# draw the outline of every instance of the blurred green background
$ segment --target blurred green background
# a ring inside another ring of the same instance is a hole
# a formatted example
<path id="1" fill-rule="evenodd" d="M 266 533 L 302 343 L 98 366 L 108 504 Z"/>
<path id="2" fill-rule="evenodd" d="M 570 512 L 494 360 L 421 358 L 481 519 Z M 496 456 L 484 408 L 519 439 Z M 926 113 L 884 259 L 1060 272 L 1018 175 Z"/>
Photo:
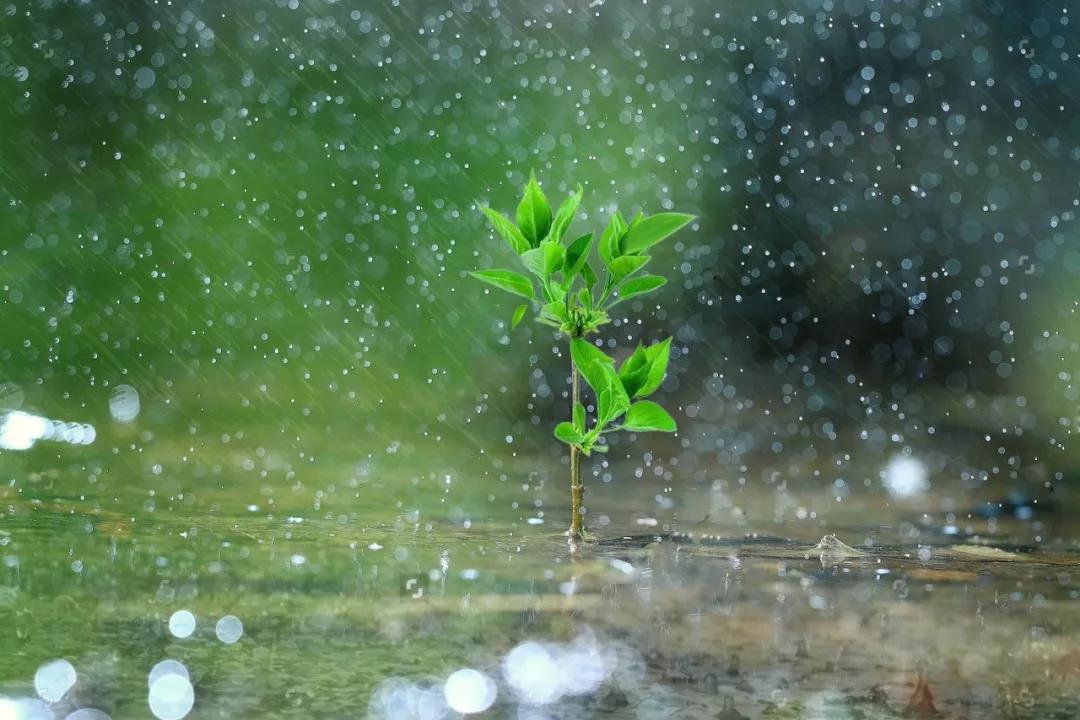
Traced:
<path id="1" fill-rule="evenodd" d="M 1061 2 L 888 3 L 865 0 L 802 0 L 761 6 L 743 3 L 243 2 L 38 2 L 5 4 L 0 25 L 0 196 L 4 229 L 0 253 L 0 373 L 21 391 L 24 410 L 98 425 L 101 443 L 170 466 L 190 447 L 274 447 L 289 470 L 315 477 L 322 460 L 387 462 L 423 476 L 517 453 L 545 473 L 560 463 L 550 426 L 565 413 L 566 363 L 551 332 L 538 324 L 509 332 L 512 298 L 490 297 L 464 273 L 512 261 L 476 210 L 478 200 L 509 211 L 530 168 L 556 202 L 578 181 L 587 187 L 579 229 L 600 229 L 613 208 L 693 211 L 702 221 L 663 250 L 656 267 L 674 279 L 656 299 L 629 306 L 607 335 L 622 344 L 674 334 L 677 352 L 664 391 L 678 408 L 681 435 L 626 442 L 609 460 L 638 463 L 647 452 L 690 483 L 750 474 L 824 486 L 835 481 L 835 458 L 869 458 L 871 470 L 846 473 L 848 485 L 874 485 L 881 453 L 918 452 L 944 480 L 973 487 L 989 479 L 1041 490 L 1062 482 L 1074 464 L 1078 359 L 1077 107 L 1072 18 Z M 116 442 L 133 428 L 108 426 L 107 395 L 120 382 L 137 388 L 144 408 L 131 442 Z"/>

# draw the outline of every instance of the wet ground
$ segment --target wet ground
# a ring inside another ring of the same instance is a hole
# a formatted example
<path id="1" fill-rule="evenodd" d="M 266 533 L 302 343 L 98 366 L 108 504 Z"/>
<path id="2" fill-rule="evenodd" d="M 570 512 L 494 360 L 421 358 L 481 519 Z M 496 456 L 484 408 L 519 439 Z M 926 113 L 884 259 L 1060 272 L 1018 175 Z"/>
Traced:
<path id="1" fill-rule="evenodd" d="M 673 483 L 658 504 L 655 483 L 595 484 L 589 497 L 596 540 L 572 559 L 558 525 L 563 492 L 554 481 L 486 484 L 469 501 L 442 502 L 433 490 L 446 479 L 421 475 L 403 490 L 372 476 L 332 489 L 283 484 L 274 492 L 239 492 L 237 486 L 203 477 L 184 485 L 172 475 L 145 474 L 142 485 L 70 467 L 22 475 L 0 489 L 0 626 L 7 629 L 0 658 L 0 693 L 8 697 L 10 717 L 63 718 L 78 708 L 97 708 L 114 718 L 171 717 L 147 683 L 156 664 L 169 658 L 181 664 L 191 684 L 191 718 L 454 718 L 446 685 L 453 672 L 468 668 L 452 706 L 487 708 L 485 717 L 539 718 L 1072 718 L 1080 709 L 1080 552 L 1068 530 L 1068 506 L 976 491 L 893 503 L 878 493 L 856 494 L 822 512 L 820 494 Z M 51 706 L 39 701 L 34 674 L 57 658 L 70 663 L 78 678 Z M 182 623 L 185 609 L 194 617 L 193 631 Z"/>

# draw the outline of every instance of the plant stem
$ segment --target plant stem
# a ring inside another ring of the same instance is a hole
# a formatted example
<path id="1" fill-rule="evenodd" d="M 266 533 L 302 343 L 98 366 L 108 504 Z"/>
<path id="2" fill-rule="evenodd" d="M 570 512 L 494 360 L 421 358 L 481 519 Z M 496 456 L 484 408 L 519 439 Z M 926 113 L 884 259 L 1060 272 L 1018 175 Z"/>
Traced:
<path id="1" fill-rule="evenodd" d="M 581 540 L 583 532 L 582 504 L 584 487 L 581 478 L 579 449 L 574 445 L 570 445 L 570 479 L 571 501 L 571 523 L 568 535 L 571 545 L 575 545 Z M 571 402 L 571 418 L 577 404 L 580 400 L 579 379 L 579 371 L 571 358 L 572 397 Z"/>

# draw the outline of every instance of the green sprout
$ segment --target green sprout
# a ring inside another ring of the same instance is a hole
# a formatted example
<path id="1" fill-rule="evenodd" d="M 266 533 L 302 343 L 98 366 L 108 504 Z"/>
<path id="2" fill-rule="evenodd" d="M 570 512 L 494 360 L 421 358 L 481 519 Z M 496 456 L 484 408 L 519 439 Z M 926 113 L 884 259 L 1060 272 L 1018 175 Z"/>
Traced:
<path id="1" fill-rule="evenodd" d="M 620 302 L 655 291 L 666 283 L 665 277 L 638 273 L 651 261 L 645 252 L 695 219 L 693 215 L 666 211 L 645 217 L 639 213 L 629 224 L 617 210 L 600 236 L 598 249 L 602 278 L 591 258 L 597 238 L 590 232 L 567 242 L 569 228 L 583 199 L 583 188 L 579 185 L 554 214 L 534 175 L 530 175 L 514 221 L 487 206 L 480 208 L 517 256 L 528 274 L 507 270 L 482 270 L 471 273 L 476 278 L 530 301 L 517 307 L 512 316 L 512 329 L 518 326 L 531 305 L 537 312 L 536 321 L 554 328 L 569 338 L 571 362 L 571 420 L 557 424 L 553 435 L 569 446 L 570 460 L 571 511 L 570 540 L 575 544 L 584 536 L 582 506 L 584 487 L 581 479 L 580 456 L 608 450 L 603 436 L 617 430 L 676 432 L 676 423 L 667 411 L 647 398 L 661 386 L 667 371 L 671 338 L 647 347 L 640 346 L 616 369 L 613 358 L 585 338 L 610 321 L 609 311 Z M 579 377 L 583 377 L 596 396 L 591 427 L 579 387 Z"/>

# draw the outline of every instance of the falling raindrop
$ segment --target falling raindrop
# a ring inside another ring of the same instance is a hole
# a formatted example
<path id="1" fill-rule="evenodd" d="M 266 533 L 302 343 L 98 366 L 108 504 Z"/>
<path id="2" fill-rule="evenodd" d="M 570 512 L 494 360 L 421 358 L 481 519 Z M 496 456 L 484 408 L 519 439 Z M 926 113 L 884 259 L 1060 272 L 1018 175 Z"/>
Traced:
<path id="1" fill-rule="evenodd" d="M 110 716 L 103 711 L 93 708 L 83 708 L 74 711 L 66 716 L 65 720 L 111 720 Z"/>
<path id="2" fill-rule="evenodd" d="M 560 671 L 555 659 L 546 647 L 534 642 L 527 642 L 515 647 L 503 660 L 503 675 L 509 685 L 526 702 L 533 704 L 546 704 L 556 701 L 562 694 Z"/>
<path id="3" fill-rule="evenodd" d="M 152 668 L 148 676 L 147 681 L 149 686 L 153 686 L 156 681 L 167 675 L 178 675 L 186 679 L 190 679 L 187 669 L 183 664 L 175 660 L 167 659 L 159 662 Z"/>
<path id="4" fill-rule="evenodd" d="M 43 664 L 36 671 L 34 677 L 34 687 L 39 697 L 46 702 L 51 703 L 59 702 L 63 697 L 75 684 L 77 680 L 76 670 L 68 660 L 59 659 Z"/>
<path id="5" fill-rule="evenodd" d="M 0 697 L 0 720 L 55 720 L 55 716 L 49 705 L 40 699 L 22 698 L 11 699 Z"/>
<path id="6" fill-rule="evenodd" d="M 196 627 L 196 618 L 189 610 L 178 610 L 170 616 L 168 624 L 169 630 L 175 637 L 183 639 L 189 637 L 194 631 Z"/>
<path id="7" fill-rule="evenodd" d="M 194 704 L 194 692 L 192 684 L 186 676 L 172 673 L 167 673 L 156 679 L 149 687 L 148 703 L 151 711 L 158 720 L 180 720 L 190 712 Z"/>
<path id="8" fill-rule="evenodd" d="M 929 486 L 926 466 L 918 459 L 903 454 L 892 458 L 884 470 L 884 486 L 893 497 L 904 498 L 916 496 L 926 491 Z"/>
<path id="9" fill-rule="evenodd" d="M 243 626 L 241 621 L 234 615 L 226 615 L 219 619 L 215 627 L 215 634 L 219 641 L 226 644 L 234 644 L 239 640 L 243 633 Z"/>
<path id="10" fill-rule="evenodd" d="M 122 384 L 115 387 L 110 394 L 109 401 L 109 411 L 114 420 L 125 423 L 131 422 L 136 419 L 140 411 L 140 399 L 137 390 L 130 385 Z"/>
<path id="11" fill-rule="evenodd" d="M 134 78 L 136 86 L 142 89 L 150 89 L 154 84 L 157 76 L 152 68 L 143 66 L 136 70 Z"/>
<path id="12" fill-rule="evenodd" d="M 8 382 L 0 383 L 0 413 L 8 412 L 20 409 L 25 399 L 23 391 L 18 385 Z"/>
<path id="13" fill-rule="evenodd" d="M 50 430 L 48 422 L 45 418 L 20 411 L 14 411 L 0 417 L 0 449 L 17 450 L 28 450 L 40 439 L 47 436 Z"/>
<path id="14" fill-rule="evenodd" d="M 455 711 L 464 714 L 477 714 L 485 711 L 493 704 L 496 698 L 496 687 L 494 681 L 486 675 L 476 670 L 467 668 L 459 670 L 450 675 L 444 686 L 444 693 L 447 704 Z"/>

